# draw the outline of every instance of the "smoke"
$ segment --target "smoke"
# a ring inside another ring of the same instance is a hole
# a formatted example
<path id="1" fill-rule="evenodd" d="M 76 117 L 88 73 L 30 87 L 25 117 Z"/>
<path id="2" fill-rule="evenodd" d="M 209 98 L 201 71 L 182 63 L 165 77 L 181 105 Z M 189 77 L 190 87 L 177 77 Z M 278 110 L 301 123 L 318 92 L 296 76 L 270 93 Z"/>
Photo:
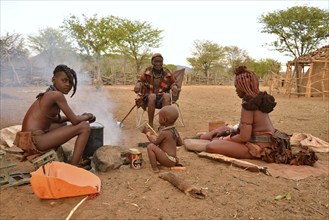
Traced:
<path id="1" fill-rule="evenodd" d="M 18 59 L 11 58 L 11 63 L 1 62 L 1 88 L 9 87 L 20 87 L 15 91 L 27 93 L 32 96 L 28 100 L 24 100 L 24 107 L 27 110 L 34 100 L 36 95 L 40 92 L 45 91 L 48 86 L 52 84 L 51 80 L 53 75 L 53 71 L 56 66 L 60 64 L 65 64 L 76 71 L 78 80 L 78 84 L 76 94 L 71 98 L 72 91 L 66 96 L 67 102 L 75 114 L 79 115 L 85 112 L 90 112 L 96 116 L 96 122 L 104 126 L 104 144 L 109 145 L 118 145 L 119 138 L 121 133 L 121 129 L 117 127 L 116 121 L 114 120 L 112 112 L 113 112 L 115 105 L 106 89 L 97 89 L 91 85 L 92 80 L 90 75 L 84 68 L 86 65 L 77 57 L 72 56 L 58 57 L 52 57 L 54 62 L 49 62 L 49 57 L 45 54 L 38 54 L 37 56 L 31 57 L 24 62 Z M 26 112 L 18 111 L 17 105 L 15 108 L 3 107 L 1 109 L 1 118 L 7 115 L 19 115 L 20 113 L 22 120 Z M 17 99 L 16 95 L 3 94 L 3 90 L 1 89 L 1 99 Z M 38 86 L 38 92 L 33 88 L 25 86 Z M 14 76 L 20 80 L 15 80 Z"/>
<path id="2" fill-rule="evenodd" d="M 104 126 L 104 145 L 118 145 L 121 135 L 121 129 L 117 126 L 116 119 L 115 121 L 112 113 L 115 107 L 115 103 L 112 102 L 109 93 L 106 89 L 97 89 L 91 86 L 78 86 L 76 94 L 72 98 L 68 100 L 69 104 L 73 111 L 77 114 L 82 114 L 86 112 L 93 113 L 96 117 L 96 122 L 91 124 L 92 128 L 93 126 L 98 127 L 100 123 L 100 125 Z"/>

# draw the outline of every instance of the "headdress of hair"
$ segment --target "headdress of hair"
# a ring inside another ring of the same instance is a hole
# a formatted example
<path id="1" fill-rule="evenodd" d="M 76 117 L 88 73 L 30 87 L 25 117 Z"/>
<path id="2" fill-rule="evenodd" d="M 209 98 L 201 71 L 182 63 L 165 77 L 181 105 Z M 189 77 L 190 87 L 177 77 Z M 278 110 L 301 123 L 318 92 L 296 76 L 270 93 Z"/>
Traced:
<path id="1" fill-rule="evenodd" d="M 259 92 L 259 82 L 257 77 L 255 73 L 246 69 L 248 68 L 245 66 L 240 66 L 234 70 L 235 74 L 236 85 L 239 89 L 243 91 L 248 95 L 252 97 L 256 97 Z"/>
<path id="2" fill-rule="evenodd" d="M 54 76 L 57 72 L 63 71 L 67 76 L 71 82 L 73 86 L 73 92 L 71 96 L 71 97 L 75 94 L 77 87 L 77 77 L 76 72 L 72 69 L 65 65 L 62 64 L 57 66 L 56 67 L 53 72 Z"/>

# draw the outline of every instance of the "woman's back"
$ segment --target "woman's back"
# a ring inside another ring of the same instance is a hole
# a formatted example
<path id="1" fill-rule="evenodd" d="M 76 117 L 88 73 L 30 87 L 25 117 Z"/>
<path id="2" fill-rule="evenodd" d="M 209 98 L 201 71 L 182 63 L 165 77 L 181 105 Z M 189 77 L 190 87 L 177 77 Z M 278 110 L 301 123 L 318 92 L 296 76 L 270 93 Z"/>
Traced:
<path id="1" fill-rule="evenodd" d="M 265 134 L 271 133 L 269 134 L 274 134 L 275 129 L 271 121 L 268 113 L 264 113 L 258 110 L 255 110 L 253 116 L 254 114 L 254 118 L 252 126 L 252 135 L 256 135 L 254 136 Z"/>

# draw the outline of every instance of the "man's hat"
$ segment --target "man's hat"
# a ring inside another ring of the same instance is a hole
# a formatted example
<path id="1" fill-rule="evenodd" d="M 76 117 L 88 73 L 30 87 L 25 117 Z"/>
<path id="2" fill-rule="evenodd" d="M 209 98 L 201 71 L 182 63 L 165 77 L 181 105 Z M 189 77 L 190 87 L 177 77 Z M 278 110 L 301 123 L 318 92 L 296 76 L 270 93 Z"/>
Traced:
<path id="1" fill-rule="evenodd" d="M 153 61 L 153 59 L 157 57 L 161 57 L 163 59 L 162 55 L 159 53 L 154 53 L 152 56 L 151 61 Z"/>

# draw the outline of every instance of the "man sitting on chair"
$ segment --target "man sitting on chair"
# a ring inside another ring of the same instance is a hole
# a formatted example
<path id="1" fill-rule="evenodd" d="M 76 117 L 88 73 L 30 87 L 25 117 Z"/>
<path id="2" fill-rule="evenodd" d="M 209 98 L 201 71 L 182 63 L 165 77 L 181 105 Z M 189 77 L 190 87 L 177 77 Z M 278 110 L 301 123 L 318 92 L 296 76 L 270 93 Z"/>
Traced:
<path id="1" fill-rule="evenodd" d="M 151 62 L 152 66 L 147 67 L 141 74 L 139 79 L 134 87 L 134 91 L 138 96 L 136 100 L 137 107 L 142 107 L 145 111 L 148 110 L 148 115 L 149 125 L 153 127 L 153 123 L 155 111 L 156 108 L 160 109 L 164 106 L 171 104 L 171 100 L 170 91 L 172 91 L 172 95 L 175 96 L 178 94 L 178 87 L 175 76 L 171 73 L 169 69 L 163 67 L 163 58 L 160 53 L 156 53 L 152 55 Z"/>

